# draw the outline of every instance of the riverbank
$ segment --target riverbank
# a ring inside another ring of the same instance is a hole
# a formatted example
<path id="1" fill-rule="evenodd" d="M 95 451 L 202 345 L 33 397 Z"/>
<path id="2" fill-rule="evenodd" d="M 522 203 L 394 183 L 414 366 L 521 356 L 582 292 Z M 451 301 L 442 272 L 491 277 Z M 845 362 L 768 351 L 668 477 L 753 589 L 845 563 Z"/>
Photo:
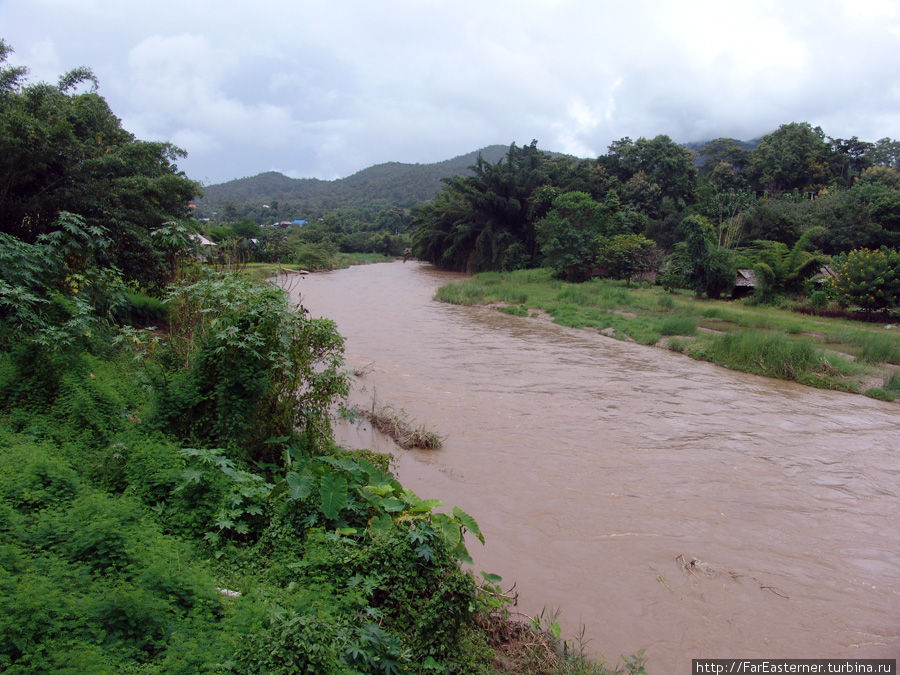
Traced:
<path id="1" fill-rule="evenodd" d="M 327 271 L 335 269 L 345 269 L 354 265 L 360 265 L 389 262 L 393 262 L 396 258 L 376 253 L 348 253 L 340 252 L 329 261 L 330 265 L 325 268 L 313 268 L 309 269 L 300 264 L 286 263 L 247 263 L 239 267 L 254 280 L 262 280 L 277 277 L 284 274 L 306 274 L 310 272 Z"/>
<path id="2" fill-rule="evenodd" d="M 889 324 L 863 323 L 845 319 L 808 315 L 773 306 L 754 305 L 747 302 L 698 299 L 688 291 L 666 292 L 659 287 L 627 286 L 624 282 L 596 279 L 579 285 L 553 279 L 551 271 L 541 269 L 486 273 L 438 288 L 435 298 L 440 301 L 460 305 L 492 305 L 502 312 L 523 317 L 551 316 L 554 322 L 570 327 L 594 329 L 609 337 L 660 347 L 735 370 L 791 381 L 819 388 L 858 393 L 888 401 L 895 401 L 900 395 L 900 328 Z"/>
<path id="3" fill-rule="evenodd" d="M 433 301 L 437 288 L 469 277 L 413 261 L 309 275 L 291 295 L 314 315 L 332 318 L 346 337 L 347 369 L 366 373 L 354 380 L 350 403 L 367 406 L 375 394 L 444 436 L 443 449 L 396 451 L 366 424 L 336 431 L 341 445 L 395 451 L 397 480 L 416 493 L 460 505 L 477 520 L 488 545 L 471 547 L 476 568 L 502 575 L 504 590 L 516 582 L 519 611 L 536 617 L 544 606 L 563 608 L 559 622 L 564 636 L 578 635 L 584 625 L 589 654 L 609 661 L 645 649 L 648 673 L 689 672 L 691 659 L 740 653 L 762 659 L 773 653 L 827 654 L 831 658 L 888 658 L 897 651 L 895 601 L 900 583 L 890 544 L 897 536 L 898 460 L 893 448 L 897 427 L 896 404 L 749 375 L 585 330 L 564 328 L 547 320 L 525 320 L 483 307 L 465 307 Z"/>

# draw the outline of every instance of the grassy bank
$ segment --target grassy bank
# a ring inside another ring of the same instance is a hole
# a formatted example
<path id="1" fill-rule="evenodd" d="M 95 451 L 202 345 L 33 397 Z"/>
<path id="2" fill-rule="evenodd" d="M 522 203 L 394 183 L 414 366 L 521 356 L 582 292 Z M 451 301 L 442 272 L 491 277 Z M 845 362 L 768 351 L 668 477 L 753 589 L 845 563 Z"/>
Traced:
<path id="1" fill-rule="evenodd" d="M 627 287 L 623 282 L 597 279 L 578 285 L 553 279 L 549 270 L 538 269 L 503 273 L 487 273 L 439 288 L 436 297 L 440 301 L 463 305 L 496 304 L 500 311 L 520 316 L 533 316 L 545 311 L 559 324 L 579 328 L 593 328 L 615 338 L 663 347 L 729 368 L 823 388 L 862 393 L 887 401 L 900 396 L 900 327 L 889 329 L 886 325 L 801 314 L 784 307 L 754 305 L 749 302 L 698 299 L 686 290 L 670 294 L 657 287 Z"/>
<path id="2" fill-rule="evenodd" d="M 287 272 L 314 271 L 321 271 L 335 269 L 343 269 L 355 265 L 371 264 L 385 262 L 391 262 L 395 258 L 376 253 L 346 253 L 340 252 L 329 261 L 327 266 L 305 266 L 301 264 L 288 263 L 284 264 L 276 263 L 247 263 L 239 266 L 240 271 L 248 275 L 255 280 L 261 280 L 271 278 Z"/>

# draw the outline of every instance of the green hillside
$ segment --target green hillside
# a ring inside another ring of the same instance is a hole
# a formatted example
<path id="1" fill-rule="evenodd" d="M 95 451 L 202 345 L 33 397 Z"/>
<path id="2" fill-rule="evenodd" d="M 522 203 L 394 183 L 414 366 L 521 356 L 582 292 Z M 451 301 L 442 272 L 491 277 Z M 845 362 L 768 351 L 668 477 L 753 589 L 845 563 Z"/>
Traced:
<path id="1" fill-rule="evenodd" d="M 277 172 L 269 172 L 205 187 L 204 197 L 196 201 L 196 216 L 202 218 L 243 216 L 256 217 L 259 221 L 300 218 L 310 220 L 336 209 L 375 212 L 395 207 L 405 208 L 431 200 L 443 187 L 442 179 L 452 176 L 469 174 L 469 167 L 475 163 L 479 154 L 487 161 L 496 162 L 504 156 L 509 147 L 501 145 L 492 145 L 481 149 L 440 162 L 427 164 L 412 164 L 391 162 L 375 165 L 342 179 L 327 181 L 316 179 L 294 179 Z M 230 203 L 238 210 L 226 216 L 223 211 Z"/>

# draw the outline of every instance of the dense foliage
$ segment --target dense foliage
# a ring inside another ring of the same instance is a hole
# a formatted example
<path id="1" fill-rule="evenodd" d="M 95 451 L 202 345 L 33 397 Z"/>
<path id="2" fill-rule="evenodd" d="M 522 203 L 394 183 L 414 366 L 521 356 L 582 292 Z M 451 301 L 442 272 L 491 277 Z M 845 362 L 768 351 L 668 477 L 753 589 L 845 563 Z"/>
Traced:
<path id="1" fill-rule="evenodd" d="M 29 298 L 30 308 L 5 301 L 0 346 L 0 533 L 0 668 L 7 672 L 73 669 L 85 672 L 327 672 L 331 673 L 472 670 L 484 648 L 470 624 L 477 605 L 475 578 L 461 570 L 459 562 L 466 559 L 465 532 L 483 540 L 475 520 L 459 508 L 439 513 L 437 500 L 423 500 L 401 486 L 388 471 L 385 457 L 346 452 L 331 444 L 329 413 L 347 389 L 341 361 L 342 341 L 330 321 L 310 318 L 289 304 L 285 292 L 270 285 L 199 271 L 170 290 L 168 333 L 117 326 L 103 302 L 81 303 L 88 290 L 71 282 L 75 273 L 56 238 L 29 245 L 5 234 L 0 240 L 0 285 L 6 298 Z M 80 307 L 74 318 L 66 309 L 75 302 Z"/>
<path id="2" fill-rule="evenodd" d="M 330 673 L 469 672 L 480 670 L 490 654 L 472 619 L 484 601 L 473 576 L 459 566 L 467 558 L 466 539 L 484 541 L 475 520 L 459 508 L 441 510 L 439 501 L 421 499 L 394 480 L 386 457 L 333 445 L 329 418 L 347 391 L 340 337 L 330 321 L 311 318 L 280 289 L 202 267 L 189 257 L 190 226 L 172 220 L 196 187 L 176 172 L 167 145 L 139 143 L 123 130 L 96 93 L 72 94 L 70 88 L 92 78 L 84 69 L 62 77 L 59 86 L 23 85 L 24 70 L 4 67 L 0 71 L 3 225 L 0 240 L 0 670 L 7 672 L 204 672 Z M 171 279 L 164 299 L 147 294 Z"/>
<path id="3" fill-rule="evenodd" d="M 843 303 L 856 306 L 867 312 L 881 311 L 900 306 L 900 253 L 895 250 L 882 248 L 877 250 L 863 249 L 855 249 L 841 259 L 836 266 L 836 273 L 832 280 L 832 288 Z"/>
<path id="4" fill-rule="evenodd" d="M 188 202 L 199 192 L 198 184 L 186 178 L 174 163 L 185 153 L 169 143 L 139 141 L 123 127 L 96 90 L 97 81 L 88 69 L 80 68 L 61 76 L 57 85 L 24 83 L 24 70 L 4 66 L 11 48 L 0 40 L 0 226 L 0 230 L 30 244 L 40 236 L 57 231 L 60 212 L 67 211 L 81 216 L 89 227 L 106 227 L 109 245 L 104 252 L 104 266 L 113 265 L 141 284 L 162 284 L 169 278 L 164 255 L 154 244 L 151 233 L 167 222 L 182 220 L 189 216 Z"/>
<path id="5" fill-rule="evenodd" d="M 732 139 L 717 139 L 692 150 L 675 144 L 666 136 L 612 142 L 606 154 L 592 161 L 556 156 L 538 151 L 535 141 L 523 148 L 511 145 L 506 157 L 493 164 L 481 159 L 472 167 L 474 175 L 449 178 L 443 192 L 428 204 L 414 210 L 412 242 L 415 255 L 437 265 L 471 272 L 548 266 L 561 278 L 579 282 L 596 275 L 630 278 L 637 273 L 649 278 L 659 271 L 667 287 L 687 287 L 716 298 L 731 291 L 737 266 L 755 270 L 760 281 L 756 300 L 768 301 L 785 292 L 797 293 L 831 256 L 860 248 L 896 248 L 900 241 L 900 143 L 887 138 L 871 143 L 855 139 L 834 139 L 807 123 L 789 123 L 749 145 Z"/>

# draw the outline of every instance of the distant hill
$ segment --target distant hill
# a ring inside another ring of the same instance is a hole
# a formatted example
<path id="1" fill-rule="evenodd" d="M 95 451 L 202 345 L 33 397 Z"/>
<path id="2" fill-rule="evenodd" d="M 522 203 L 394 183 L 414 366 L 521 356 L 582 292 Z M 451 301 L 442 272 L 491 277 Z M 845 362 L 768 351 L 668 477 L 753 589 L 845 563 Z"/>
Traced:
<path id="1" fill-rule="evenodd" d="M 426 164 L 411 164 L 392 162 L 375 165 L 342 179 L 327 181 L 316 179 L 294 179 L 277 172 L 268 172 L 205 187 L 203 198 L 196 201 L 196 214 L 198 218 L 209 217 L 230 204 L 238 208 L 235 216 L 254 215 L 258 217 L 272 215 L 272 219 L 300 217 L 309 219 L 335 209 L 358 209 L 373 212 L 395 207 L 404 208 L 423 203 L 435 197 L 443 186 L 442 179 L 455 175 L 466 175 L 480 153 L 487 162 L 495 163 L 505 156 L 509 148 L 503 145 L 491 145 L 476 151 L 436 163 Z M 277 201 L 277 212 L 268 213 L 260 210 L 263 204 L 271 205 Z"/>
<path id="2" fill-rule="evenodd" d="M 456 175 L 466 175 L 480 153 L 487 162 L 495 163 L 506 156 L 509 146 L 491 145 L 475 151 L 436 163 L 418 164 L 391 162 L 375 165 L 345 178 L 329 181 L 317 179 L 294 179 L 277 172 L 270 172 L 204 187 L 205 197 L 196 201 L 196 217 L 229 221 L 247 217 L 262 223 L 300 218 L 312 220 L 334 210 L 350 210 L 373 213 L 393 208 L 405 209 L 429 201 L 439 193 L 443 186 L 442 179 Z M 700 167 L 706 158 L 698 152 L 710 141 L 701 141 L 683 144 L 696 153 L 695 161 Z M 760 138 L 749 141 L 736 141 L 745 151 L 757 147 Z"/>

